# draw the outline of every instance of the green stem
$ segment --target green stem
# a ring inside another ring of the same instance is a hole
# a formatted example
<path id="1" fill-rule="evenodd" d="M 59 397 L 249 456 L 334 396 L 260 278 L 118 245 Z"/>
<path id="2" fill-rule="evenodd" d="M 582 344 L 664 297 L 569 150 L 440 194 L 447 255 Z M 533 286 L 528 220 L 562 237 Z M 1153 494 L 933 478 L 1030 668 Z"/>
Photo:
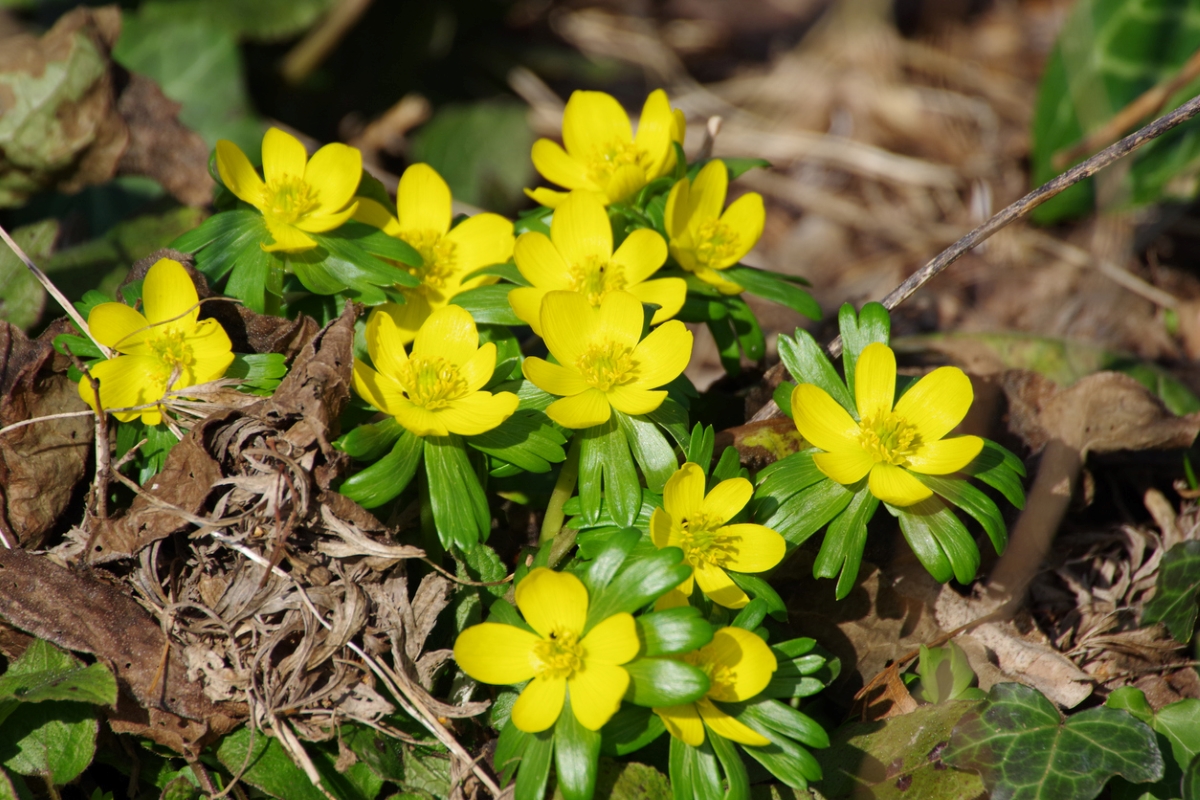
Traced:
<path id="1" fill-rule="evenodd" d="M 544 517 L 540 535 L 540 544 L 553 540 L 561 530 L 565 517 L 563 507 L 573 494 L 577 482 L 582 438 L 582 432 L 575 432 L 569 450 L 558 476 Z"/>
<path id="2" fill-rule="evenodd" d="M 283 316 L 282 311 L 282 298 L 268 290 L 264 294 L 264 314 L 274 316 Z"/>

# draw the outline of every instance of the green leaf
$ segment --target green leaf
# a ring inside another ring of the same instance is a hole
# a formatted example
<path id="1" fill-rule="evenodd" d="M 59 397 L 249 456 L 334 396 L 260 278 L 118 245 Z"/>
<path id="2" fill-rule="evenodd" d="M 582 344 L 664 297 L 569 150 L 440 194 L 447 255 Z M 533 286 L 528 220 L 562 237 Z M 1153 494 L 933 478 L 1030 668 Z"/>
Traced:
<path id="1" fill-rule="evenodd" d="M 1142 722 L 1150 726 L 1159 736 L 1160 750 L 1172 752 L 1174 767 L 1168 763 L 1163 782 L 1177 783 L 1180 775 L 1200 754 L 1200 699 L 1186 698 L 1170 704 L 1156 711 L 1151 707 L 1142 691 L 1127 685 L 1112 692 L 1104 704 L 1108 707 L 1126 711 Z"/>
<path id="2" fill-rule="evenodd" d="M 404 240 L 389 235 L 377 228 L 351 219 L 335 230 L 329 232 L 323 235 L 329 238 L 349 240 L 368 254 L 410 266 L 419 267 L 424 263 L 420 253 Z M 404 274 L 396 276 L 398 283 L 409 286 L 419 285 L 419 280 L 409 272 L 401 270 Z"/>
<path id="3" fill-rule="evenodd" d="M 647 486 L 652 491 L 661 493 L 666 482 L 675 472 L 679 466 L 674 450 L 662 434 L 657 425 L 641 416 L 630 416 L 613 409 L 613 415 L 616 419 L 637 463 L 645 477 Z"/>
<path id="4" fill-rule="evenodd" d="M 46 293 L 40 282 L 8 246 L 4 245 L 0 250 L 0 320 L 6 321 L 18 328 L 28 330 L 41 318 L 46 302 Z M 59 233 L 59 223 L 52 219 L 20 227 L 12 231 L 12 238 L 38 266 L 44 265 L 50 256 Z"/>
<path id="5" fill-rule="evenodd" d="M 980 455 L 961 471 L 976 478 L 998 491 L 1013 505 L 1018 509 L 1023 509 L 1025 500 L 1021 478 L 1025 475 L 1024 466 L 1016 456 L 1001 446 L 985 438 L 984 445 Z"/>
<path id="6" fill-rule="evenodd" d="M 1135 3 L 1106 0 L 1083 0 L 1073 6 L 1042 74 L 1033 120 L 1032 177 L 1035 185 L 1048 181 L 1061 171 L 1053 165 L 1054 154 L 1091 134 L 1151 87 L 1177 74 L 1184 63 L 1200 46 L 1200 25 L 1192 14 L 1193 7 L 1188 0 L 1147 0 Z M 1195 189 L 1172 187 L 1172 180 L 1195 172 L 1200 156 L 1200 127 L 1187 123 L 1143 146 L 1128 158 L 1125 176 L 1108 176 L 1121 182 L 1110 195 L 1126 206 L 1137 206 L 1174 196 L 1191 199 Z M 1092 178 L 1072 187 L 1034 210 L 1033 219 L 1044 224 L 1090 212 L 1095 194 Z M 1165 114 L 1198 93 L 1200 82 L 1194 79 L 1171 96 L 1156 114 Z"/>
<path id="7" fill-rule="evenodd" d="M 830 740 L 828 735 L 818 722 L 790 706 L 773 699 L 756 699 L 747 702 L 732 704 L 721 704 L 724 709 L 733 716 L 746 715 L 747 721 L 753 720 L 774 731 L 797 741 L 809 747 L 820 749 L 830 747 Z"/>
<path id="8" fill-rule="evenodd" d="M 455 295 L 450 302 L 467 310 L 479 324 L 493 324 L 519 327 L 527 325 L 514 312 L 508 300 L 508 294 L 514 287 L 507 284 L 495 284 L 473 288 Z"/>
<path id="9" fill-rule="evenodd" d="M 424 451 L 433 515 L 441 542 L 447 547 L 454 545 L 466 552 L 470 551 L 478 541 L 486 540 L 491 528 L 491 515 L 486 496 L 466 453 L 461 437 L 452 435 L 448 437 L 429 437 L 424 440 Z"/>
<path id="10" fill-rule="evenodd" d="M 339 492 L 366 508 L 375 508 L 393 499 L 407 487 L 415 474 L 423 452 L 427 450 L 424 440 L 403 428 L 401 434 L 395 439 L 390 452 L 369 467 L 351 476 L 339 488 Z M 368 443 L 360 442 L 365 449 Z"/>
<path id="11" fill-rule="evenodd" d="M 73 656 L 40 639 L 35 639 L 25 651 L 0 678 L 0 709 L 6 699 L 10 699 L 24 703 L 36 703 L 48 701 L 73 701 L 115 707 L 117 695 L 116 681 L 111 671 L 101 663 L 85 665 Z M 0 710 L 0 722 L 4 715 Z"/>
<path id="12" fill-rule="evenodd" d="M 811 334 L 801 329 L 796 329 L 794 338 L 781 335 L 778 340 L 778 348 L 781 359 L 793 377 L 799 382 L 813 384 L 824 390 L 848 411 L 854 419 L 858 419 L 857 408 L 853 396 Z"/>
<path id="13" fill-rule="evenodd" d="M 765 336 L 756 316 L 745 301 L 739 296 L 734 295 L 725 297 L 725 302 L 729 310 L 730 321 L 737 336 L 738 344 L 748 360 L 755 362 L 761 361 L 765 355 Z"/>
<path id="14" fill-rule="evenodd" d="M 795 789 L 806 790 L 810 782 L 820 780 L 822 776 L 821 766 L 814 756 L 787 735 L 781 733 L 766 723 L 768 713 L 761 708 L 747 706 L 739 716 L 739 720 L 768 739 L 772 744 L 758 747 L 744 747 L 743 751 L 756 760 L 779 780 Z"/>
<path id="15" fill-rule="evenodd" d="M 595 597 L 597 593 L 605 590 L 630 553 L 643 539 L 641 531 L 635 528 L 616 529 L 607 538 L 602 548 L 596 554 L 593 561 L 580 576 L 591 597 Z"/>
<path id="16" fill-rule="evenodd" d="M 241 775 L 241 780 L 261 790 L 271 797 L 293 800 L 327 800 L 320 790 L 314 786 L 303 770 L 295 765 L 278 740 L 261 732 L 252 732 L 246 727 L 224 737 L 217 749 L 216 755 L 221 764 L 231 772 Z"/>
<path id="17" fill-rule="evenodd" d="M 636 620 L 639 635 L 644 645 L 642 655 L 650 657 L 686 653 L 707 645 L 713 638 L 713 626 L 701 616 L 700 609 L 690 606 L 682 606 L 639 616 Z"/>
<path id="18" fill-rule="evenodd" d="M 1123 711 L 1105 707 L 1092 708 L 1072 715 L 1064 722 L 1056 707 L 1034 688 L 1014 683 L 995 684 L 982 707 L 965 715 L 953 732 L 949 746 L 943 753 L 943 759 L 953 767 L 979 772 L 991 792 L 1015 800 L 1089 800 L 1097 796 L 1111 777 L 1118 774 L 1133 783 L 1153 782 L 1162 776 L 1165 765 L 1150 727 Z"/>
<path id="19" fill-rule="evenodd" d="M 1200 756 L 1198 756 L 1188 765 L 1181 783 L 1182 800 L 1200 800 Z"/>
<path id="20" fill-rule="evenodd" d="M 464 278 L 464 282 L 476 277 L 487 276 L 497 276 L 517 286 L 525 287 L 533 285 L 524 276 L 513 261 L 509 260 L 507 262 L 485 266 L 468 273 Z"/>
<path id="21" fill-rule="evenodd" d="M 861 492 L 856 492 L 822 475 L 820 482 L 785 500 L 771 516 L 764 520 L 763 524 L 781 533 L 790 544 L 798 546 L 832 520 L 837 518 Z"/>
<path id="22" fill-rule="evenodd" d="M 1007 544 L 1007 527 L 997 506 L 989 497 L 964 480 L 909 472 L 938 495 L 969 514 L 983 527 L 998 554 L 1003 554 Z"/>
<path id="23" fill-rule="evenodd" d="M 333 442 L 334 446 L 356 459 L 364 461 L 373 461 L 383 456 L 407 431 L 392 416 L 378 422 L 359 425 Z"/>
<path id="24" fill-rule="evenodd" d="M 649 707 L 664 707 L 693 702 L 704 696 L 710 688 L 709 679 L 702 670 L 684 661 L 667 658 L 639 658 L 622 666 L 630 675 L 630 684 L 625 696 L 626 700 L 637 705 Z"/>
<path id="25" fill-rule="evenodd" d="M 601 729 L 602 739 L 602 754 L 612 756 L 622 756 L 640 749 L 658 738 L 666 729 L 660 718 L 648 708 L 623 703 L 619 710 Z"/>
<path id="26" fill-rule="evenodd" d="M 1182 643 L 1189 642 L 1194 634 L 1197 614 L 1197 595 L 1200 590 L 1200 541 L 1193 540 L 1177 543 L 1163 557 L 1157 577 L 1155 595 L 1145 606 L 1142 619 L 1143 626 L 1161 622 L 1166 625 L 1173 638 Z"/>
<path id="27" fill-rule="evenodd" d="M 692 431 L 690 441 L 685 449 L 685 454 L 686 461 L 698 464 L 706 475 L 711 467 L 715 436 L 713 425 L 703 426 L 701 422 L 696 424 Z"/>
<path id="28" fill-rule="evenodd" d="M 839 600 L 849 594 L 860 566 L 867 533 L 867 524 L 880 503 L 864 485 L 854 492 L 844 511 L 830 523 L 813 567 L 814 577 L 838 577 L 836 596 Z"/>
<path id="29" fill-rule="evenodd" d="M 683 563 L 683 552 L 674 546 L 658 550 L 649 556 L 627 562 L 605 589 L 590 599 L 585 631 L 614 614 L 625 612 L 632 613 L 639 610 L 687 579 L 692 573 L 691 566 Z"/>
<path id="30" fill-rule="evenodd" d="M 646 418 L 658 425 L 665 431 L 681 446 L 686 446 L 690 440 L 688 430 L 688 414 L 686 409 L 673 399 L 667 397 L 657 409 L 645 415 Z"/>
<path id="31" fill-rule="evenodd" d="M 737 265 L 723 271 L 724 276 L 745 288 L 748 292 L 786 307 L 813 320 L 819 320 L 821 316 L 821 307 L 808 292 L 770 271 Z"/>
<path id="32" fill-rule="evenodd" d="M 724 157 L 720 159 L 727 167 L 729 174 L 729 180 L 734 180 L 750 170 L 755 168 L 768 169 L 772 166 L 770 162 L 762 158 L 742 157 Z"/>
<path id="33" fill-rule="evenodd" d="M 579 492 L 583 517 L 593 523 L 599 518 L 602 498 L 614 521 L 622 527 L 634 524 L 641 505 L 641 488 L 625 436 L 614 417 L 606 423 L 588 428 L 576 434 L 582 436 L 580 452 Z"/>
<path id="34" fill-rule="evenodd" d="M 0 800 L 27 800 L 30 795 L 20 793 L 14 780 L 4 770 L 0 769 Z M 17 781 L 21 781 L 18 777 Z"/>
<path id="35" fill-rule="evenodd" d="M 517 775 L 514 800 L 544 800 L 546 793 L 546 787 L 554 744 L 554 730 L 548 730 L 540 733 L 527 735 L 526 744 Z"/>
<path id="36" fill-rule="evenodd" d="M 91 762 L 95 752 L 98 725 L 93 709 L 88 704 L 64 701 L 47 701 L 21 705 L 19 712 L 10 715 L 0 728 L 0 763 L 7 769 L 22 775 L 38 776 L 54 786 L 66 784 L 78 777 Z"/>
<path id="37" fill-rule="evenodd" d="M 511 773 L 516 770 L 533 735 L 518 729 L 509 719 L 502 728 L 498 737 L 494 753 L 493 762 L 503 784 L 511 778 Z"/>
<path id="38" fill-rule="evenodd" d="M 243 391 L 264 396 L 269 395 L 278 386 L 288 370 L 285 355 L 278 353 L 265 353 L 261 354 L 235 354 L 232 362 L 223 377 L 242 381 L 238 388 Z"/>
<path id="39" fill-rule="evenodd" d="M 890 344 L 890 318 L 885 307 L 879 303 L 873 302 L 865 304 L 861 311 L 856 314 L 852 305 L 846 303 L 839 309 L 839 326 L 843 344 L 843 360 L 847 388 L 852 396 L 855 392 L 855 373 L 858 356 L 868 344 L 877 343 Z"/>
<path id="40" fill-rule="evenodd" d="M 737 586 L 757 601 L 762 601 L 766 613 L 781 621 L 787 621 L 787 609 L 782 599 L 769 582 L 758 576 L 728 571 L 728 575 Z"/>
<path id="41" fill-rule="evenodd" d="M 758 472 L 755 479 L 759 484 L 755 495 L 760 499 L 760 516 L 763 512 L 772 513 L 769 509 L 762 509 L 761 500 L 773 496 L 782 500 L 827 478 L 816 465 L 813 456 L 818 450 L 812 448 L 786 457 L 774 462 Z"/>
<path id="42" fill-rule="evenodd" d="M 558 786 L 566 800 L 591 800 L 596 786 L 597 771 L 602 735 L 597 731 L 592 731 L 580 724 L 571 708 L 569 692 L 554 729 L 555 764 Z"/>
<path id="43" fill-rule="evenodd" d="M 750 793 L 749 781 L 746 768 L 733 743 L 709 729 L 706 738 L 707 743 L 711 748 L 719 763 L 726 782 L 725 800 L 748 800 Z"/>
<path id="44" fill-rule="evenodd" d="M 983 699 L 984 695 L 980 690 L 971 688 L 977 677 L 970 666 L 965 653 L 958 645 L 951 641 L 944 646 L 931 648 L 921 644 L 917 668 L 918 682 L 912 691 L 913 697 L 923 703 L 938 703 L 959 699 Z"/>
<path id="45" fill-rule="evenodd" d="M 644 764 L 615 761 L 610 758 L 600 758 L 594 798 L 608 800 L 660 800 L 670 796 L 671 791 L 666 777 L 653 768 Z M 562 800 L 562 795 L 556 792 L 552 800 Z"/>
<path id="46" fill-rule="evenodd" d="M 478 435 L 467 437 L 466 441 L 472 447 L 530 472 L 541 473 L 548 472 L 553 464 L 563 462 L 566 456 L 563 449 L 566 439 L 542 412 L 529 409 L 519 409 L 496 428 Z"/>
<path id="47" fill-rule="evenodd" d="M 977 545 L 957 516 L 936 495 L 916 504 L 901 508 L 888 505 L 888 509 L 898 520 L 905 538 L 918 558 L 934 578 L 940 582 L 947 582 L 952 576 L 965 585 L 973 580 L 981 558 Z"/>

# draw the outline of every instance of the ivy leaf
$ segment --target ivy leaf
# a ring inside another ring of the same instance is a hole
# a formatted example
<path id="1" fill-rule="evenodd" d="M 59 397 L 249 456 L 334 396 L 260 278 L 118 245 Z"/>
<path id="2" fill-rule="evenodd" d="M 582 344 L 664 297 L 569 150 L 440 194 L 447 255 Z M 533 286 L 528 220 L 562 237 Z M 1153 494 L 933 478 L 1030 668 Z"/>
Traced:
<path id="1" fill-rule="evenodd" d="M 1035 689 L 1014 682 L 994 685 L 983 707 L 962 717 L 942 758 L 956 768 L 979 772 L 995 800 L 1090 800 L 1098 795 L 1110 778 L 1117 774 L 1134 783 L 1157 781 L 1164 773 L 1164 762 L 1152 729 L 1126 712 L 1104 706 L 1071 715 L 1065 722 L 1053 704 Z"/>
<path id="2" fill-rule="evenodd" d="M 1200 590 L 1200 541 L 1192 540 L 1177 544 L 1168 551 L 1161 562 L 1154 596 L 1145 607 L 1141 625 L 1146 625 L 1163 622 L 1176 640 L 1182 643 L 1190 641 L 1194 633 L 1197 614 L 1197 594 Z"/>
<path id="3" fill-rule="evenodd" d="M 4 758 L 2 766 L 21 775 L 39 776 L 55 786 L 65 784 L 75 779 L 92 761 L 95 751 L 98 723 L 90 705 L 74 702 L 50 701 L 41 703 L 23 704 L 19 712 L 10 716 L 0 727 L 0 752 Z"/>
<path id="4" fill-rule="evenodd" d="M 5 715 L 3 710 L 8 700 L 29 703 L 58 700 L 91 703 L 108 706 L 115 706 L 117 694 L 116 680 L 111 671 L 101 663 L 85 666 L 81 661 L 43 640 L 34 640 L 21 657 L 14 661 L 8 671 L 0 677 L 0 722 Z"/>

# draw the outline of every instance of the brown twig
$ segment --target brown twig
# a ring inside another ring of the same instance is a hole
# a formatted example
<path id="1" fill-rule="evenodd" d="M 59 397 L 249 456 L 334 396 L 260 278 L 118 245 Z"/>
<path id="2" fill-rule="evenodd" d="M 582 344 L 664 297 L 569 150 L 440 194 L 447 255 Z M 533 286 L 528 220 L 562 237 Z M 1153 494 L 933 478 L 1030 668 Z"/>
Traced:
<path id="1" fill-rule="evenodd" d="M 371 5 L 372 0 L 340 0 L 319 23 L 308 32 L 285 56 L 279 69 L 286 81 L 293 85 L 302 82 L 337 46 Z"/>
<path id="2" fill-rule="evenodd" d="M 1111 143 L 1139 121 L 1159 111 L 1170 97 L 1193 81 L 1200 73 L 1200 49 L 1198 49 L 1174 76 L 1149 89 L 1122 109 L 1102 126 L 1075 144 L 1056 152 L 1050 160 L 1055 170 L 1062 170 L 1081 157 Z"/>

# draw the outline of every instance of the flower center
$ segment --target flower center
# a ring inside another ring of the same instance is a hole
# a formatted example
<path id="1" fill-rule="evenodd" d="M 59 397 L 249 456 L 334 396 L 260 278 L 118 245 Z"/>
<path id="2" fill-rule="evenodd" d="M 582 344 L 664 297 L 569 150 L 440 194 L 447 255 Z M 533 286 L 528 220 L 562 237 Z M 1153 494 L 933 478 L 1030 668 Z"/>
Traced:
<path id="1" fill-rule="evenodd" d="M 737 232 L 718 219 L 710 219 L 700 225 L 695 234 L 696 245 L 694 251 L 697 262 L 702 266 L 717 268 L 713 265 L 719 264 L 735 255 L 738 250 L 739 236 Z"/>
<path id="2" fill-rule="evenodd" d="M 456 244 L 435 231 L 427 230 L 405 234 L 404 240 L 419 252 L 424 262 L 423 266 L 405 268 L 413 275 L 422 281 L 422 289 L 442 290 L 457 272 Z"/>
<path id="3" fill-rule="evenodd" d="M 287 176 L 266 184 L 263 197 L 265 215 L 286 223 L 294 223 L 319 206 L 316 194 L 308 183 L 301 178 L 293 176 Z"/>
<path id="4" fill-rule="evenodd" d="M 678 545 L 683 551 L 687 562 L 695 567 L 703 562 L 716 566 L 722 566 L 735 556 L 737 551 L 735 538 L 721 533 L 724 521 L 701 513 L 689 518 L 679 520 L 679 537 Z"/>
<path id="5" fill-rule="evenodd" d="M 461 397 L 467 393 L 467 385 L 457 367 L 440 357 L 433 358 L 410 358 L 403 371 L 398 377 L 410 401 L 419 406 L 429 410 L 443 409 L 452 401 Z"/>
<path id="6" fill-rule="evenodd" d="M 605 147 L 594 151 L 587 163 L 588 177 L 599 186 L 606 186 L 613 175 L 621 166 L 632 164 L 642 166 L 645 170 L 650 160 L 650 155 L 633 142 L 626 142 L 614 140 Z"/>
<path id="7" fill-rule="evenodd" d="M 183 332 L 167 326 L 161 326 L 147 343 L 154 356 L 161 361 L 161 370 L 167 378 L 179 371 L 173 386 L 167 388 L 178 388 L 189 385 L 186 376 L 196 364 L 196 359 L 192 348 Z"/>
<path id="8" fill-rule="evenodd" d="M 593 307 L 599 307 L 604 296 L 609 292 L 625 289 L 626 283 L 622 268 L 618 265 L 590 256 L 584 262 L 570 266 L 569 285 L 570 290 L 583 293 Z"/>
<path id="9" fill-rule="evenodd" d="M 533 648 L 533 665 L 535 676 L 546 679 L 569 678 L 583 668 L 586 654 L 577 633 L 555 628 L 548 637 L 536 643 Z"/>
<path id="10" fill-rule="evenodd" d="M 921 443 L 917 428 L 893 412 L 886 412 L 874 417 L 863 417 L 860 423 L 859 443 L 875 461 L 900 466 L 905 465 L 909 457 L 915 453 Z"/>
<path id="11" fill-rule="evenodd" d="M 726 665 L 718 663 L 710 659 L 703 649 L 683 655 L 684 660 L 701 670 L 709 678 L 710 688 L 707 695 L 718 697 L 728 692 L 735 686 L 737 678 L 736 670 Z"/>
<path id="12" fill-rule="evenodd" d="M 628 382 L 635 377 L 635 368 L 631 349 L 617 342 L 607 341 L 601 344 L 592 344 L 578 359 L 575 366 L 586 382 L 595 388 L 607 392 L 615 386 Z"/>

